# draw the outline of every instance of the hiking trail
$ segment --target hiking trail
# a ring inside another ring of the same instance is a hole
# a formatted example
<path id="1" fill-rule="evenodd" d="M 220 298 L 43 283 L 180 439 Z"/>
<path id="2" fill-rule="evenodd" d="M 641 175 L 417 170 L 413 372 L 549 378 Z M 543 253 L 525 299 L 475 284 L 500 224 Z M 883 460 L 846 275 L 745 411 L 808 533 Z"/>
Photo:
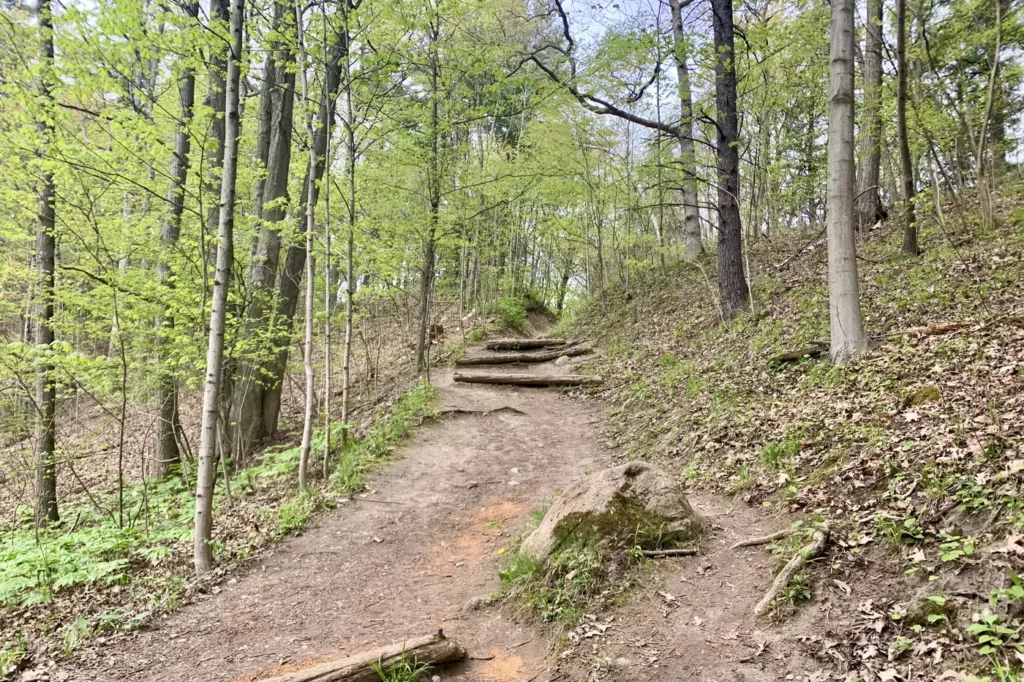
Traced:
<path id="1" fill-rule="evenodd" d="M 752 625 L 751 609 L 772 576 L 772 559 L 762 551 L 727 551 L 733 540 L 785 526 L 740 503 L 702 495 L 690 496 L 695 507 L 716 529 L 706 554 L 662 562 L 653 574 L 660 587 L 638 591 L 601 632 L 577 642 L 559 658 L 544 627 L 480 603 L 498 590 L 502 552 L 533 511 L 590 472 L 614 463 L 599 439 L 602 410 L 596 403 L 545 389 L 454 383 L 452 370 L 440 370 L 431 377 L 440 395 L 440 419 L 417 429 L 392 463 L 372 477 L 366 491 L 343 503 L 298 536 L 283 541 L 263 559 L 201 598 L 139 631 L 98 643 L 68 661 L 63 670 L 75 681 L 251 682 L 440 630 L 469 650 L 468 660 L 435 673 L 444 680 L 520 682 L 562 679 L 671 679 L 684 672 L 706 679 L 765 679 L 758 671 L 788 672 L 790 668 L 809 669 L 812 663 L 780 654 L 789 646 L 776 636 L 770 654 L 750 656 L 768 640 Z M 550 362 L 531 366 L 530 372 L 557 375 L 569 369 Z M 516 372 L 513 366 L 487 367 L 490 373 Z M 803 629 L 799 620 L 786 629 Z"/>

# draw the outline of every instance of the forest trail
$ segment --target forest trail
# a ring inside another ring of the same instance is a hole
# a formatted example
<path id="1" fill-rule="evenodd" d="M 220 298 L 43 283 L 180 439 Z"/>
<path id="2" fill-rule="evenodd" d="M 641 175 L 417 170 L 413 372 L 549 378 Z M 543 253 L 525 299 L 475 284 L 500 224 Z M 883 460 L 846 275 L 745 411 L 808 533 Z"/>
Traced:
<path id="1" fill-rule="evenodd" d="M 441 420 L 417 429 L 397 460 L 372 478 L 367 491 L 327 515 L 300 536 L 281 542 L 271 555 L 209 596 L 118 642 L 99 645 L 79 655 L 67 671 L 75 682 L 121 680 L 241 682 L 300 668 L 440 629 L 460 641 L 473 658 L 444 676 L 449 679 L 506 681 L 540 679 L 550 663 L 547 643 L 541 632 L 516 623 L 495 609 L 462 610 L 469 599 L 491 595 L 498 587 L 499 551 L 526 522 L 530 513 L 579 477 L 611 462 L 598 440 L 599 407 L 552 391 L 454 384 L 450 370 L 440 370 L 431 377 L 441 396 Z"/>
<path id="2" fill-rule="evenodd" d="M 367 492 L 342 505 L 298 537 L 282 542 L 268 557 L 200 601 L 118 641 L 101 643 L 76 656 L 64 671 L 76 682 L 145 681 L 253 682 L 442 629 L 468 649 L 470 660 L 442 672 L 442 679 L 493 682 L 677 679 L 681 674 L 703 680 L 776 679 L 818 669 L 799 642 L 821 634 L 821 609 L 810 609 L 775 634 L 763 633 L 751 617 L 752 608 L 774 571 L 772 558 L 762 550 L 729 550 L 733 541 L 784 527 L 787 521 L 772 519 L 736 498 L 691 495 L 695 508 L 711 522 L 715 533 L 699 556 L 656 562 L 645 587 L 634 591 L 628 603 L 598 616 L 589 616 L 567 637 L 568 649 L 556 660 L 547 631 L 489 607 L 465 608 L 476 598 L 484 598 L 498 590 L 502 548 L 526 523 L 531 512 L 589 472 L 613 463 L 599 440 L 600 406 L 551 390 L 454 383 L 451 370 L 441 370 L 432 379 L 441 396 L 440 420 L 417 429 L 397 461 L 374 477 Z M 530 371 L 555 374 L 561 369 L 549 363 L 532 366 Z M 516 371 L 502 366 L 488 372 Z"/>

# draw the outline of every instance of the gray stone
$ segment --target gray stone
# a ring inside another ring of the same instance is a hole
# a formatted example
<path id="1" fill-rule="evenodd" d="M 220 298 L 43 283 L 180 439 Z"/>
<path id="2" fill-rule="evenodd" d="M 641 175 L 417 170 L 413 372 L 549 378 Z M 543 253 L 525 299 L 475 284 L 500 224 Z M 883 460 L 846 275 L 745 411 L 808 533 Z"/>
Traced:
<path id="1" fill-rule="evenodd" d="M 563 366 L 568 364 L 572 361 L 568 356 L 562 355 L 555 360 L 554 363 L 557 366 Z"/>
<path id="2" fill-rule="evenodd" d="M 702 532 L 703 522 L 690 506 L 681 488 L 666 471 L 644 462 L 634 461 L 589 475 L 557 499 L 548 511 L 539 527 L 526 539 L 520 549 L 521 553 L 536 560 L 546 559 L 568 536 L 592 534 L 600 540 L 625 543 L 638 536 L 641 541 L 684 542 L 696 540 Z"/>

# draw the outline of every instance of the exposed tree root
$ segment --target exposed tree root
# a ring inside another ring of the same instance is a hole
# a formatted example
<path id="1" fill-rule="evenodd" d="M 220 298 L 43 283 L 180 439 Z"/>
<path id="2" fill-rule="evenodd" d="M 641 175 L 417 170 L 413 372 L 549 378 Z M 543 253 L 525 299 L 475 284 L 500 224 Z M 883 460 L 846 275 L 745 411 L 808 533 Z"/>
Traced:
<path id="1" fill-rule="evenodd" d="M 767 544 L 791 535 L 795 531 L 791 527 L 768 535 L 758 537 L 754 537 L 738 541 L 729 548 L 733 550 L 744 547 L 757 546 Z"/>
<path id="2" fill-rule="evenodd" d="M 800 549 L 776 577 L 769 589 L 755 607 L 754 612 L 755 617 L 759 617 L 767 612 L 795 574 L 810 560 L 818 556 L 824 549 L 829 539 L 830 529 L 828 525 L 824 525 L 819 529 L 815 531 L 811 543 Z"/>

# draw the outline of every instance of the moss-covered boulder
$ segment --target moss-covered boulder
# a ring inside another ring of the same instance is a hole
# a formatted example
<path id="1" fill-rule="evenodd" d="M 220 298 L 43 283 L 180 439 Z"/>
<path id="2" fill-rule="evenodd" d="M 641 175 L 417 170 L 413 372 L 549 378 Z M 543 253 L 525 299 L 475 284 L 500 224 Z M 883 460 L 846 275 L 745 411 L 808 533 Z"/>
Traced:
<path id="1" fill-rule="evenodd" d="M 652 549 L 669 544 L 695 541 L 702 531 L 703 522 L 693 510 L 680 486 L 666 471 L 644 462 L 630 462 L 591 475 L 559 497 L 548 511 L 539 527 L 525 540 L 520 550 L 522 554 L 536 560 L 544 560 L 569 536 L 592 535 L 600 541 L 609 541 L 623 544 L 636 543 Z"/>

